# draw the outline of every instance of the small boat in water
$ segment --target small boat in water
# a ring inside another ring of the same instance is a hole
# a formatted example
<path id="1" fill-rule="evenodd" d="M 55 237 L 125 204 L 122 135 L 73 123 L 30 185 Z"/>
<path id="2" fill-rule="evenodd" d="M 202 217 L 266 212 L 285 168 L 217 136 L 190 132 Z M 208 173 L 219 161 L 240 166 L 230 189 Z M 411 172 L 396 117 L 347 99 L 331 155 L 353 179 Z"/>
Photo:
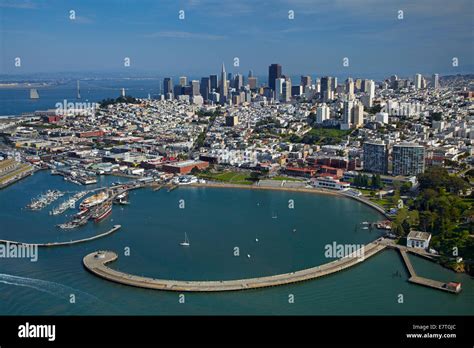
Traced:
<path id="1" fill-rule="evenodd" d="M 182 246 L 190 246 L 189 240 L 186 233 L 185 232 L 185 237 L 184 241 L 179 244 Z"/>

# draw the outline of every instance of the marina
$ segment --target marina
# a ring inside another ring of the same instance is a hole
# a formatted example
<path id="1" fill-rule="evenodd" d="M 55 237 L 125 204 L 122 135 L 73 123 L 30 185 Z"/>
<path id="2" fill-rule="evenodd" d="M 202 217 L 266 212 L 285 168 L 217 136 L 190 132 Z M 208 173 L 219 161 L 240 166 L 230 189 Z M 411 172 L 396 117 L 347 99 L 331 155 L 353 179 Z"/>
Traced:
<path id="1" fill-rule="evenodd" d="M 120 224 L 124 232 L 67 247 L 52 247 L 45 253 L 39 252 L 42 270 L 31 270 L 28 264 L 5 260 L 4 274 L 28 274 L 32 277 L 62 283 L 95 294 L 109 304 L 110 292 L 123 303 L 124 308 L 115 313 L 141 314 L 160 313 L 202 314 L 204 305 L 214 300 L 204 293 L 187 301 L 187 307 L 179 306 L 172 291 L 140 291 L 131 286 L 122 286 L 95 276 L 86 270 L 78 260 L 95 250 L 114 250 L 120 258 L 108 266 L 127 274 L 167 280 L 228 280 L 249 279 L 301 270 L 326 263 L 321 253 L 325 244 L 335 240 L 366 244 L 381 232 L 354 231 L 353 226 L 363 221 L 372 222 L 383 220 L 376 212 L 355 201 L 334 196 L 270 190 L 249 190 L 226 188 L 191 187 L 170 192 L 147 189 L 128 191 L 132 202 L 125 210 L 114 209 L 113 217 L 97 224 L 89 223 L 73 231 L 76 239 L 57 232 L 52 226 L 61 216 L 50 216 L 47 211 L 32 214 L 28 222 L 11 219 L 11 212 L 22 209 L 29 197 L 18 194 L 22 186 L 12 186 L 1 193 L 4 199 L 0 214 L 5 223 L 1 238 L 7 240 L 48 244 L 52 242 L 87 239 L 109 230 L 116 224 Z M 398 251 L 385 251 L 345 271 L 314 280 L 267 287 L 257 291 L 224 291 L 221 296 L 229 299 L 231 305 L 225 306 L 216 302 L 214 307 L 204 313 L 261 314 L 280 313 L 303 314 L 309 311 L 325 314 L 376 313 L 417 313 L 411 304 L 415 300 L 425 313 L 442 314 L 448 305 L 454 313 L 468 313 L 471 309 L 472 280 L 462 274 L 457 274 L 442 268 L 433 262 L 416 257 L 412 262 L 417 274 L 425 278 L 461 282 L 463 290 L 457 295 L 408 282 L 403 269 L 403 261 Z M 74 185 L 43 171 L 21 183 L 33 196 L 52 188 L 69 193 Z M 19 303 L 14 309 L 8 304 L 5 310 L 11 313 L 43 313 L 50 308 L 43 304 L 47 300 L 59 306 L 63 299 L 56 300 L 49 295 L 33 291 L 34 305 L 25 307 L 12 295 L 12 304 Z M 58 313 L 84 314 L 112 312 L 103 306 L 73 306 L 69 312 L 58 309 Z M 107 187 L 119 191 L 124 184 L 117 185 L 115 178 L 107 176 L 91 194 L 99 192 Z M 410 302 L 401 306 L 391 299 L 395 288 L 400 290 Z M 18 293 L 22 288 L 0 284 L 3 293 Z M 180 210 L 172 203 L 182 198 L 191 209 Z M 293 211 L 288 210 L 286 204 L 289 198 L 295 199 L 298 209 Z M 374 307 L 366 308 L 366 294 L 377 292 L 378 297 L 370 297 Z M 289 307 L 286 300 L 289 292 L 296 294 L 296 303 Z M 217 212 L 212 221 L 205 217 L 209 205 Z M 278 212 L 278 222 L 270 231 L 264 227 L 274 223 L 270 216 Z M 234 257 L 231 250 L 237 244 L 241 249 L 241 258 Z M 190 240 L 190 247 L 180 246 L 186 232 Z M 123 247 L 132 246 L 131 257 L 123 256 Z M 194 224 L 184 223 L 183 215 L 191 214 Z M 311 228 L 314 219 L 318 219 L 318 229 Z M 402 273 L 402 277 L 391 277 L 396 270 Z M 349 307 L 339 298 L 346 298 L 350 303 Z M 188 257 L 197 260 L 192 267 Z M 215 226 L 226 226 L 224 233 Z M 18 228 L 10 233 L 13 222 Z M 32 224 L 36 226 L 35 231 L 27 228 Z M 160 298 L 160 305 L 156 305 L 156 295 Z M 140 306 L 139 302 L 147 302 L 148 306 Z M 337 212 L 347 212 L 342 218 Z M 274 299 L 282 298 L 283 302 Z"/>
<path id="2" fill-rule="evenodd" d="M 48 190 L 46 193 L 41 195 L 35 199 L 32 200 L 30 204 L 27 205 L 27 208 L 31 210 L 40 210 L 44 208 L 52 203 L 64 195 L 64 192 L 63 192 L 56 190 Z"/>
<path id="3" fill-rule="evenodd" d="M 67 210 L 70 209 L 74 209 L 77 201 L 79 200 L 89 193 L 88 191 L 82 191 L 77 193 L 69 199 L 60 204 L 59 206 L 50 211 L 50 215 L 59 215 L 63 213 Z"/>

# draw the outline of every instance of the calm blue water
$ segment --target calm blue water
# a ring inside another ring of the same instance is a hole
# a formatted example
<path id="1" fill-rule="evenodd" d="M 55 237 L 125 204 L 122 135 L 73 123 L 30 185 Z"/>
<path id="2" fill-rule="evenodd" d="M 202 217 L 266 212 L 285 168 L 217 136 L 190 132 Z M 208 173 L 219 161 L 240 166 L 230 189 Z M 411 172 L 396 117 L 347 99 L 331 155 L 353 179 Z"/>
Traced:
<path id="1" fill-rule="evenodd" d="M 162 80 L 158 79 L 151 79 L 135 80 L 125 79 L 101 80 L 80 80 L 81 99 L 77 99 L 76 81 L 72 81 L 52 86 L 37 88 L 40 98 L 38 99 L 30 99 L 30 88 L 0 88 L 0 115 L 18 115 L 22 113 L 55 108 L 56 103 L 63 103 L 64 99 L 70 102 L 98 102 L 107 98 L 116 98 L 121 95 L 122 88 L 125 88 L 127 94 L 135 97 L 146 98 L 149 93 L 152 97 L 159 94 Z"/>
<path id="2" fill-rule="evenodd" d="M 324 246 L 328 243 L 365 243 L 378 237 L 378 233 L 355 228 L 361 221 L 373 221 L 382 218 L 377 212 L 353 200 L 337 197 L 301 193 L 183 187 L 171 192 L 143 189 L 130 193 L 131 206 L 122 207 L 114 206 L 112 215 L 101 223 L 65 232 L 54 226 L 67 218 L 49 216 L 47 211 L 34 212 L 23 210 L 31 198 L 48 189 L 75 190 L 84 189 L 46 172 L 40 172 L 0 192 L 0 239 L 11 239 L 29 242 L 42 242 L 77 239 L 101 233 L 118 223 L 123 226 L 121 230 L 102 239 L 74 246 L 40 249 L 38 262 L 33 263 L 27 260 L 0 259 L 0 314 L 139 314 L 150 315 L 173 314 L 365 314 L 472 314 L 474 310 L 474 282 L 469 276 L 452 272 L 430 262 L 413 257 L 414 265 L 420 275 L 442 280 L 457 280 L 463 283 L 463 292 L 457 296 L 408 283 L 404 267 L 398 254 L 393 251 L 385 251 L 349 270 L 308 282 L 272 288 L 239 292 L 186 294 L 186 303 L 178 303 L 178 293 L 163 292 L 129 287 L 106 281 L 87 272 L 82 265 L 83 255 L 103 248 L 119 253 L 119 260 L 110 266 L 124 271 L 146 276 L 175 279 L 212 280 L 259 276 L 292 271 L 328 262 L 324 255 Z M 178 244 L 184 239 L 184 231 L 188 236 L 192 245 L 185 249 Z M 114 177 L 104 177 L 100 185 L 120 180 Z M 295 200 L 295 209 L 288 209 L 288 199 Z M 233 247 L 240 247 L 240 258 L 233 255 Z M 76 294 L 76 304 L 69 303 L 69 294 Z M 401 305 L 397 301 L 398 294 L 403 294 L 405 302 Z M 179 199 L 185 200 L 185 210 L 178 207 Z M 289 294 L 295 295 L 295 304 L 288 303 Z M 130 257 L 123 254 L 126 247 L 131 249 Z M 402 277 L 392 276 L 397 271 L 402 272 Z"/>

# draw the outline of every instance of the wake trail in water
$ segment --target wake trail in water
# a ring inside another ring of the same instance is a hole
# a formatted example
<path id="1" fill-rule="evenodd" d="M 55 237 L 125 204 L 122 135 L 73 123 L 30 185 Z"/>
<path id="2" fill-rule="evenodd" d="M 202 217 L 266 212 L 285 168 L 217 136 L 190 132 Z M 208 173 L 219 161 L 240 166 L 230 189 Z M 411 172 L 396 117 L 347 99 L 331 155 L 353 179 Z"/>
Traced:
<path id="1" fill-rule="evenodd" d="M 83 303 L 92 305 L 95 304 L 105 304 L 110 306 L 110 304 L 104 302 L 98 298 L 90 294 L 58 283 L 36 279 L 4 274 L 0 274 L 0 283 L 16 286 L 25 287 L 49 294 L 56 297 L 69 300 L 71 294 L 74 294 L 76 298 L 76 303 Z"/>

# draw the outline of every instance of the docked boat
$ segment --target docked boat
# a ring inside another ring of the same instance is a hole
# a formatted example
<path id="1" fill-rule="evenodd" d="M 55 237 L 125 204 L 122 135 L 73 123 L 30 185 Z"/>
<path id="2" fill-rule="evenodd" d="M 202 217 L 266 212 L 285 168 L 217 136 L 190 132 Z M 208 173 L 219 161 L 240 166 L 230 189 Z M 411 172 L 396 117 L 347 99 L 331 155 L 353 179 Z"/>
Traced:
<path id="1" fill-rule="evenodd" d="M 95 211 L 92 215 L 92 217 L 96 223 L 100 222 L 101 221 L 111 214 L 112 210 L 112 203 L 110 202 L 106 202 Z"/>
<path id="2" fill-rule="evenodd" d="M 90 208 L 104 202 L 109 198 L 109 194 L 105 191 L 102 191 L 97 194 L 94 195 L 87 198 L 83 201 L 81 202 L 80 207 L 81 210 Z"/>
<path id="3" fill-rule="evenodd" d="M 129 204 L 128 197 L 128 192 L 126 191 L 116 196 L 115 200 L 114 198 L 114 203 L 117 204 L 123 205 L 127 205 Z"/>

